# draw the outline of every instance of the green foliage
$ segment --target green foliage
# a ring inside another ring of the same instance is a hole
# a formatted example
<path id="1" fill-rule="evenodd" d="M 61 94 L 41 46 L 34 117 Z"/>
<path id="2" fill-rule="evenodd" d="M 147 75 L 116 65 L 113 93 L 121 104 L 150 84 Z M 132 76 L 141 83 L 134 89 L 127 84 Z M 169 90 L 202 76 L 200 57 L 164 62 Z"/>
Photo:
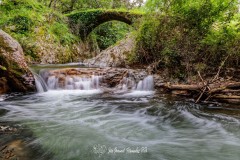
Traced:
<path id="1" fill-rule="evenodd" d="M 222 61 L 227 57 L 228 57 L 229 61 L 226 63 L 230 66 L 238 66 L 238 62 L 240 59 L 240 42 L 239 21 L 239 16 L 235 17 L 228 23 L 222 22 L 216 22 L 212 27 L 206 37 L 201 42 L 203 46 L 206 50 L 207 55 L 205 55 L 205 60 L 210 60 L 209 63 L 214 64 L 218 63 Z"/>
<path id="2" fill-rule="evenodd" d="M 96 38 L 99 44 L 100 49 L 105 49 L 115 43 L 119 40 L 125 36 L 122 36 L 129 32 L 129 30 L 126 24 L 118 23 L 113 24 L 112 22 L 108 23 L 106 23 L 113 20 L 117 20 L 129 24 L 134 21 L 138 18 L 144 14 L 140 11 L 135 10 L 133 11 L 128 11 L 124 9 L 89 9 L 91 10 L 80 11 L 71 13 L 66 15 L 69 19 L 70 25 L 75 35 L 78 35 L 82 40 L 86 40 L 89 34 L 95 29 Z M 102 24 L 105 23 L 107 24 Z M 101 25 L 103 26 L 98 26 Z"/>
<path id="3" fill-rule="evenodd" d="M 140 8 L 143 4 L 143 0 L 130 0 L 132 1 L 126 0 L 38 0 L 38 1 L 51 8 L 53 8 L 53 9 L 63 13 L 69 13 L 75 10 L 97 9 L 111 9 L 122 8 L 127 9 Z"/>
<path id="4" fill-rule="evenodd" d="M 94 25 L 93 23 L 97 21 L 98 16 L 100 16 L 103 12 L 102 10 L 98 10 L 94 9 L 93 11 L 92 9 L 90 10 L 74 12 L 65 15 L 68 17 L 70 24 L 71 27 L 74 33 L 80 37 L 82 38 L 80 39 L 85 39 L 87 37 L 86 33 L 88 29 L 89 28 L 93 25 Z"/>
<path id="5" fill-rule="evenodd" d="M 15 28 L 13 30 L 14 32 L 22 34 L 27 33 L 25 32 L 30 32 L 32 28 L 33 24 L 33 22 L 29 17 L 21 16 L 16 16 L 14 17 L 7 22 L 8 25 L 14 25 Z"/>
<path id="6" fill-rule="evenodd" d="M 78 23 L 80 21 L 82 25 L 88 24 L 93 22 L 97 20 L 97 17 L 103 13 L 104 11 L 100 9 L 92 9 L 90 10 L 80 11 L 71 13 L 66 15 L 66 16 L 70 18 L 73 23 Z"/>
<path id="7" fill-rule="evenodd" d="M 4 71 L 8 70 L 7 69 L 7 68 L 1 65 L 0 64 L 0 69 Z"/>
<path id="8" fill-rule="evenodd" d="M 83 29 L 83 30 L 91 27 L 92 26 L 97 25 L 94 23 L 98 22 L 102 15 L 103 16 L 108 17 L 108 13 L 112 13 L 117 14 L 124 16 L 123 15 L 135 17 L 133 16 L 139 17 L 139 16 L 144 14 L 145 13 L 139 10 L 128 11 L 125 9 L 121 8 L 119 9 L 90 9 L 71 13 L 66 15 L 71 20 L 71 24 L 74 25 L 78 24 L 77 28 Z M 125 36 L 132 29 L 128 25 L 117 21 L 113 21 L 115 22 L 107 22 L 97 27 L 92 34 L 94 34 L 94 36 L 101 50 L 105 49 L 110 46 L 114 44 Z M 80 33 L 75 33 L 78 34 Z M 78 35 L 81 36 L 83 35 Z"/>
<path id="9" fill-rule="evenodd" d="M 34 59 L 38 59 L 37 52 L 37 42 L 47 40 L 55 46 L 64 46 L 68 50 L 79 39 L 71 33 L 67 21 L 68 17 L 73 23 L 78 24 L 76 32 L 80 33 L 79 29 L 90 26 L 96 27 L 94 24 L 103 13 L 112 12 L 126 13 L 128 15 L 143 15 L 144 17 L 135 29 L 139 29 L 136 33 L 136 41 L 135 52 L 130 59 L 143 64 L 148 64 L 160 61 L 159 66 L 168 70 L 170 74 L 183 77 L 199 70 L 206 71 L 210 68 L 216 68 L 226 59 L 225 67 L 238 67 L 240 58 L 240 41 L 239 22 L 240 18 L 238 0 L 148 0 L 143 8 L 143 0 L 135 0 L 131 1 L 121 0 L 102 0 L 98 1 L 94 0 L 2 0 L 0 7 L 0 28 L 9 33 L 19 41 L 23 47 L 26 54 Z M 96 45 L 102 50 L 114 44 L 125 36 L 127 33 L 132 32 L 132 28 L 123 23 L 107 22 L 97 27 L 90 36 Z M 147 11 L 147 15 L 142 10 Z M 69 13 L 64 15 L 60 13 Z M 67 53 L 70 58 L 72 56 Z"/>
<path id="10" fill-rule="evenodd" d="M 65 47 L 68 53 L 74 44 L 80 39 L 72 34 L 69 28 L 67 19 L 70 17 L 73 21 L 77 22 L 81 21 L 81 28 L 85 27 L 95 21 L 97 21 L 97 17 L 107 10 L 110 12 L 114 10 L 109 8 L 119 8 L 114 11 L 125 12 L 130 8 L 138 8 L 136 4 L 140 4 L 142 0 L 136 0 L 132 3 L 122 0 L 114 1 L 100 0 L 102 1 L 88 0 L 3 0 L 0 6 L 0 12 L 1 16 L 0 23 L 0 28 L 2 29 L 18 40 L 22 46 L 27 57 L 36 61 L 40 60 L 43 53 L 40 51 L 47 49 L 51 49 Z M 129 27 L 122 23 L 107 23 L 98 27 L 92 34 L 101 49 L 104 49 L 114 44 L 123 37 L 129 31 Z M 75 10 L 80 10 L 80 12 L 75 12 L 65 15 L 61 14 L 61 12 L 68 13 Z M 142 14 L 138 10 L 134 10 L 130 14 Z"/>
<path id="11" fill-rule="evenodd" d="M 39 60 L 39 56 L 37 55 L 39 51 L 38 46 L 43 44 L 39 44 L 39 40 L 43 41 L 43 39 L 51 41 L 51 45 L 55 47 L 61 46 L 70 46 L 79 39 L 71 33 L 67 23 L 66 19 L 63 15 L 56 12 L 46 7 L 40 3 L 35 0 L 15 0 L 7 1 L 9 0 L 4 0 L 0 6 L 0 12 L 1 16 L 0 23 L 0 28 L 7 32 L 19 41 L 23 48 L 26 55 L 31 57 L 31 59 L 35 60 Z"/>
<path id="12" fill-rule="evenodd" d="M 171 75 L 190 75 L 198 70 L 207 70 L 210 68 L 218 68 L 222 61 L 227 58 L 225 65 L 233 67 L 238 65 L 240 49 L 239 44 L 240 40 L 239 27 L 239 17 L 237 1 L 235 0 L 221 0 L 215 1 L 211 0 L 207 1 L 198 0 L 194 1 L 188 0 L 149 0 L 146 5 L 149 15 L 144 19 L 137 35 L 136 47 L 135 51 L 136 55 L 135 61 L 149 64 L 156 61 L 160 61 L 159 67 L 165 68 L 169 70 Z"/>
<path id="13" fill-rule="evenodd" d="M 136 16 L 136 17 L 140 15 L 144 15 L 144 11 L 134 9 L 136 10 L 127 11 L 127 10 L 123 8 L 118 8 L 120 9 L 90 9 L 78 11 L 67 14 L 66 15 L 73 23 L 77 23 L 81 22 L 82 25 L 87 25 L 99 20 L 97 18 L 103 14 L 110 13 L 116 13 L 130 15 Z"/>
<path id="14" fill-rule="evenodd" d="M 49 30 L 51 34 L 52 33 L 57 41 L 61 43 L 63 45 L 71 44 L 77 40 L 77 38 L 73 35 L 70 33 L 69 29 L 66 24 L 57 22 L 55 22 L 50 26 Z"/>
<path id="15" fill-rule="evenodd" d="M 136 46 L 138 47 L 137 50 L 138 54 L 137 55 L 137 60 L 143 63 L 153 62 L 155 58 L 159 57 L 158 54 L 158 50 L 154 50 L 157 48 L 153 46 L 155 46 L 157 42 L 156 40 L 157 36 L 156 36 L 158 25 L 159 27 L 159 21 L 158 21 L 154 19 L 149 19 L 149 20 L 144 22 L 140 27 L 140 30 L 137 36 L 137 38 L 136 42 L 137 42 Z M 144 47 L 144 48 L 141 47 L 145 46 Z"/>
<path id="16" fill-rule="evenodd" d="M 92 34 L 94 34 L 96 38 L 96 40 L 100 49 L 103 50 L 113 45 L 118 41 L 122 39 L 126 36 L 126 34 L 130 32 L 131 28 L 127 24 L 120 22 L 115 21 L 111 22 L 105 23 L 101 25 L 94 30 Z"/>

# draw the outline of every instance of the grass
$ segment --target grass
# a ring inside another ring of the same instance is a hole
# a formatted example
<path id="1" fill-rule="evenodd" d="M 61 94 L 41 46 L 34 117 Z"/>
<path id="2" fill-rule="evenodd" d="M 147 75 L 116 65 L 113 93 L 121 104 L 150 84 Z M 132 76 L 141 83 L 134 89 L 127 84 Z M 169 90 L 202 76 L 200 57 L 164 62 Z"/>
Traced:
<path id="1" fill-rule="evenodd" d="M 47 43 L 52 42 L 53 48 L 57 48 L 59 46 L 68 47 L 67 51 L 71 45 L 79 39 L 71 33 L 66 20 L 66 17 L 59 13 L 54 11 L 51 9 L 46 7 L 40 3 L 34 0 L 23 0 L 25 1 L 20 0 L 10 1 L 4 0 L 0 6 L 0 13 L 1 17 L 0 22 L 0 28 L 12 36 L 19 41 L 23 48 L 25 52 L 26 56 L 30 56 L 32 60 L 40 60 L 40 57 L 36 54 L 40 51 L 39 47 L 43 44 L 39 44 L 40 40 Z"/>

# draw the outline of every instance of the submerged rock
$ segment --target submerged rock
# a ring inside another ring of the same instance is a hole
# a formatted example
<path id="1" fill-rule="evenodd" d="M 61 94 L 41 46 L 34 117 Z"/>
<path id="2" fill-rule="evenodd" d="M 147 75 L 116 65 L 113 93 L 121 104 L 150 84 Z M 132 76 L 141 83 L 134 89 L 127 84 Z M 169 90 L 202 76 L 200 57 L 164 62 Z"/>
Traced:
<path id="1" fill-rule="evenodd" d="M 3 160 L 11 159 L 28 160 L 35 160 L 52 159 L 52 153 L 48 152 L 47 154 L 40 145 L 35 143 L 36 139 L 36 137 L 34 137 L 33 133 L 30 129 L 25 126 L 11 122 L 0 122 L 0 159 Z"/>
<path id="2" fill-rule="evenodd" d="M 9 110 L 4 109 L 0 109 L 0 116 L 1 116 L 5 115 L 8 111 Z M 1 125 L 0 127 L 1 128 Z M 0 130 L 1 130 L 2 129 L 0 129 Z"/>
<path id="3" fill-rule="evenodd" d="M 7 91 L 8 87 L 10 91 L 17 92 L 22 92 L 35 91 L 35 85 L 34 78 L 30 70 L 29 69 L 25 60 L 22 48 L 19 43 L 6 33 L 4 31 L 0 30 L 0 78 L 2 79 L 0 89 L 1 89 L 1 93 L 3 93 Z"/>

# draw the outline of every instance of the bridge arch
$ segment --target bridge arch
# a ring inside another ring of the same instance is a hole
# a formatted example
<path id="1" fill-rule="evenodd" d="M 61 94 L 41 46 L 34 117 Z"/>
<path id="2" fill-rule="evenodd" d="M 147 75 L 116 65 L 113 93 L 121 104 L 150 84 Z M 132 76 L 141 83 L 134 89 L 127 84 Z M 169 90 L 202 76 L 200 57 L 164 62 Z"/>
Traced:
<path id="1" fill-rule="evenodd" d="M 106 10 L 92 10 L 88 11 L 81 11 L 69 14 L 67 16 L 69 20 L 69 24 L 74 34 L 80 36 L 82 40 L 85 40 L 90 33 L 97 27 L 102 24 L 106 22 L 115 20 L 126 23 L 126 24 L 131 25 L 133 24 L 135 19 L 141 16 L 141 14 L 129 12 L 130 11 L 124 11 Z"/>

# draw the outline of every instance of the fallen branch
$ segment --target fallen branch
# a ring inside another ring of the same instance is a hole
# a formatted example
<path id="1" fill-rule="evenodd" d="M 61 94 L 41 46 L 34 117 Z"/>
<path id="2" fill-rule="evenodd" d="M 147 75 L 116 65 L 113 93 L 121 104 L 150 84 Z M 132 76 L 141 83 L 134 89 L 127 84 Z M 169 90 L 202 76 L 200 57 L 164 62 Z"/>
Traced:
<path id="1" fill-rule="evenodd" d="M 220 93 L 240 93 L 240 90 L 236 90 L 228 89 L 224 89 L 226 90 L 221 90 Z"/>
<path id="2" fill-rule="evenodd" d="M 239 99 L 240 101 L 240 96 L 232 95 L 231 96 L 225 95 L 216 95 L 212 96 L 212 98 L 219 99 Z"/>
<path id="3" fill-rule="evenodd" d="M 198 103 L 202 97 L 205 92 L 207 88 L 206 86 L 203 91 L 201 93 L 197 100 L 196 99 L 195 103 Z"/>
<path id="4" fill-rule="evenodd" d="M 200 78 L 204 85 L 204 88 L 201 93 L 197 100 L 196 99 L 195 103 L 198 103 L 202 97 L 203 95 L 207 90 L 207 89 L 210 90 L 210 88 L 208 82 L 204 81 L 199 71 L 198 70 L 198 74 Z"/>
<path id="5" fill-rule="evenodd" d="M 196 91 L 196 90 L 200 91 L 203 86 L 204 85 L 180 85 L 182 84 L 178 85 L 174 85 L 167 84 L 163 85 L 163 87 L 171 90 L 187 90 Z"/>
<path id="6" fill-rule="evenodd" d="M 220 72 L 225 63 L 229 57 L 229 54 L 221 63 L 218 69 L 218 71 L 214 78 L 213 78 L 211 82 L 213 82 L 219 78 Z"/>
<path id="7" fill-rule="evenodd" d="M 217 88 L 210 89 L 209 94 L 213 94 L 221 92 L 225 90 L 225 92 L 229 91 L 229 92 L 231 91 L 226 89 L 229 89 L 240 88 L 240 82 L 231 82 L 233 83 L 229 83 L 221 86 Z M 236 90 L 230 90 L 233 91 L 238 91 Z"/>
<path id="8" fill-rule="evenodd" d="M 240 82 L 233 82 L 235 83 L 231 83 L 226 86 L 226 88 L 231 88 L 229 89 L 234 88 L 240 88 Z"/>
<path id="9" fill-rule="evenodd" d="M 226 89 L 226 86 L 222 86 L 224 87 L 214 88 L 209 91 L 209 93 L 210 95 L 221 92 L 222 91 Z"/>

